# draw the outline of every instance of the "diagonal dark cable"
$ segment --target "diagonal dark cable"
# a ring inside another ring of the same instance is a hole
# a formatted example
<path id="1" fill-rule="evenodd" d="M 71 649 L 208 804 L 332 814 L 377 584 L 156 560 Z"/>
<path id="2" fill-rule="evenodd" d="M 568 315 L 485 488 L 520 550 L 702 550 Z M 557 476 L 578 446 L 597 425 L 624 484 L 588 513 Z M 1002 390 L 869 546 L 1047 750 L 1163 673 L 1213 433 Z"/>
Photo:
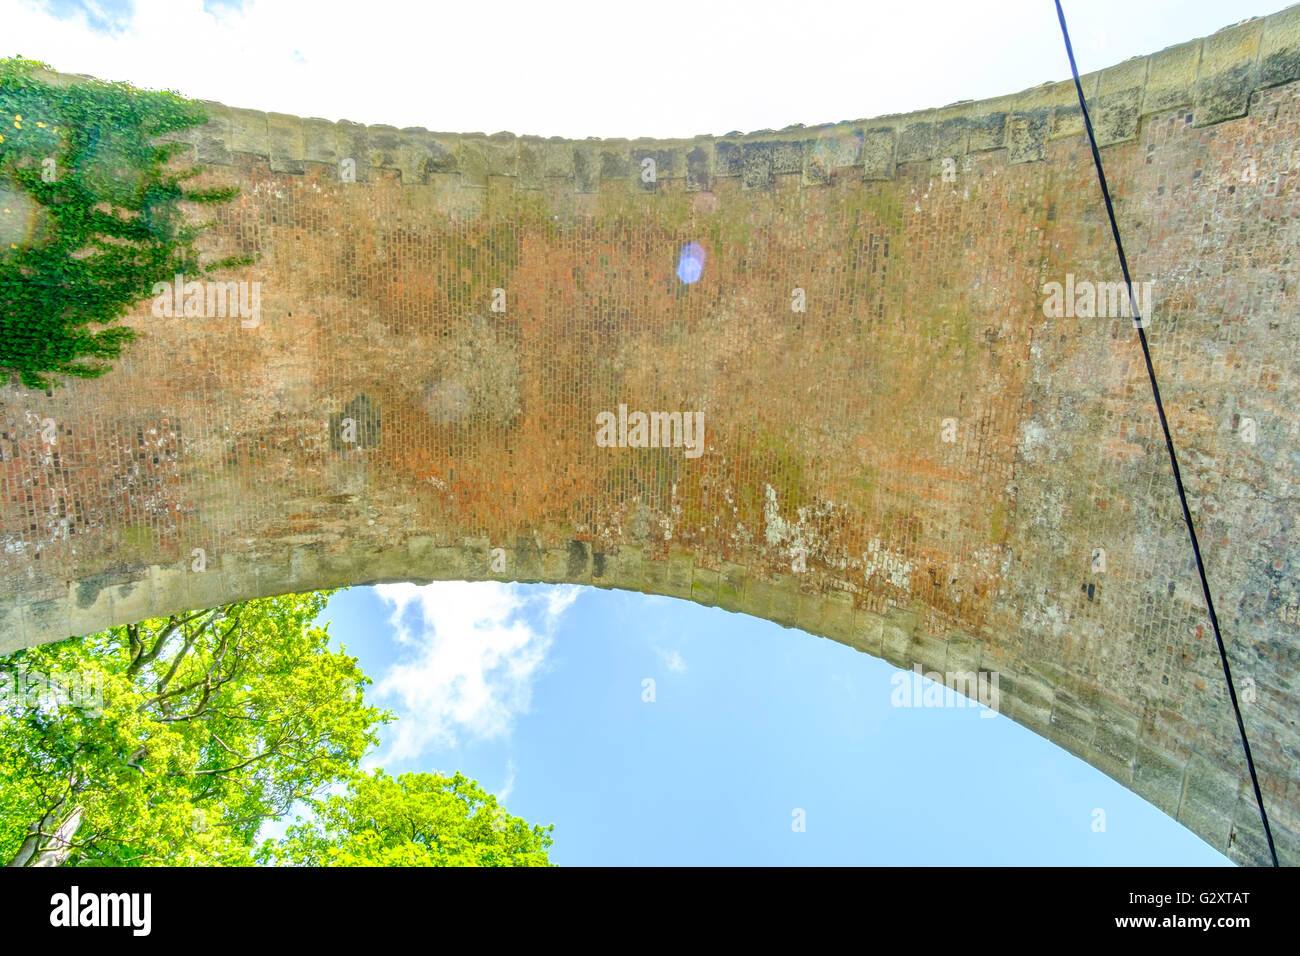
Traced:
<path id="1" fill-rule="evenodd" d="M 1235 715 L 1273 865 L 1279 865 L 1256 771 L 1215 610 L 1196 533 L 1188 505 L 1173 441 L 1163 405 L 1142 320 L 1135 297 L 1125 254 L 1099 152 L 1081 84 L 1060 0 L 1054 0 L 1085 125 L 1123 276 L 1146 365 L 1159 418 L 1162 428 L 1186 526 L 1189 534 L 1204 597 L 1217 644 L 1231 702 Z"/>

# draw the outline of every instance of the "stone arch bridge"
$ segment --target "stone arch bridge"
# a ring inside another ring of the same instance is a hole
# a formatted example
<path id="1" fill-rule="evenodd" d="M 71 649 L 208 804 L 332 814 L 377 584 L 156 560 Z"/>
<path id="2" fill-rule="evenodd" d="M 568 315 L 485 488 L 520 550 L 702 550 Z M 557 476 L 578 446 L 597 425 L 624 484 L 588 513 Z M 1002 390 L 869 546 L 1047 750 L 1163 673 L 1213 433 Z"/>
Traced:
<path id="1" fill-rule="evenodd" d="M 143 333 L 107 376 L 44 392 L 0 389 L 0 652 L 192 607 L 293 591 L 393 580 L 488 579 L 577 583 L 670 595 L 803 628 L 911 670 L 997 673 L 1001 712 L 1114 777 L 1239 862 L 1265 862 L 1267 852 L 1132 324 L 1114 300 L 1118 269 L 1072 82 L 1058 82 L 995 99 L 829 126 L 669 141 L 454 135 L 211 106 L 211 120 L 187 139 L 208 183 L 241 187 L 204 239 L 211 254 L 256 253 L 257 263 L 234 274 L 225 317 L 185 289 L 143 303 L 126 321 Z M 1084 76 L 1135 277 L 1151 300 L 1149 334 L 1283 863 L 1300 863 L 1300 567 L 1296 550 L 1300 415 L 1296 250 L 1300 245 L 1300 6 Z"/>

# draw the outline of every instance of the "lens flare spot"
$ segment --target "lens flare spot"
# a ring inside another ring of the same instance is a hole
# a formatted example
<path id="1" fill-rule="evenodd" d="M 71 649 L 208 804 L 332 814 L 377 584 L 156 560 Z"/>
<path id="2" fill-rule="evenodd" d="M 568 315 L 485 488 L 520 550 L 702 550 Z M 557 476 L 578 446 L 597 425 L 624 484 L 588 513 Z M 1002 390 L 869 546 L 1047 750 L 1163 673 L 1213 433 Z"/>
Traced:
<path id="1" fill-rule="evenodd" d="M 686 284 L 691 284 L 699 280 L 702 275 L 706 256 L 703 248 L 698 242 L 689 242 L 682 248 L 676 272 L 679 279 Z"/>

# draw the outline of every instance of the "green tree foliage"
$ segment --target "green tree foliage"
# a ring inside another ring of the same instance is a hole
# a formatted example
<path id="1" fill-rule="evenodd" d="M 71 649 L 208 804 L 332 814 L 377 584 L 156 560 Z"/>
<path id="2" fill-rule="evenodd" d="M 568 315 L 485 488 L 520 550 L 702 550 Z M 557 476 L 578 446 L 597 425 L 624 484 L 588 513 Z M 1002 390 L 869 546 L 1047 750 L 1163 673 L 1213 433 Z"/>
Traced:
<path id="1" fill-rule="evenodd" d="M 94 377 L 103 374 L 135 332 L 126 326 L 106 327 L 148 296 L 154 284 L 182 273 L 192 280 L 251 260 L 235 256 L 202 267 L 193 242 L 203 226 L 187 222 L 180 203 L 213 204 L 229 200 L 238 190 L 188 188 L 184 183 L 200 172 L 200 167 L 174 169 L 171 159 L 186 146 L 156 139 L 206 122 L 203 106 L 171 92 L 139 91 L 126 84 L 91 81 L 55 85 L 39 76 L 40 63 L 20 58 L 0 59 L 0 384 L 15 379 L 30 388 L 49 388 L 55 375 Z"/>
<path id="2" fill-rule="evenodd" d="M 363 701 L 366 679 L 353 657 L 329 649 L 327 631 L 310 623 L 324 607 L 329 591 L 249 601 L 113 629 L 85 637 L 23 650 L 0 660 L 0 860 L 15 865 L 250 865 L 262 823 L 355 776 L 358 761 L 377 740 L 376 727 L 393 718 Z M 39 676 L 57 690 L 18 690 Z M 102 706 L 91 706 L 87 690 L 102 684 Z M 68 675 L 78 675 L 78 701 L 68 689 Z"/>
<path id="3" fill-rule="evenodd" d="M 546 853 L 552 844 L 551 827 L 531 826 L 521 818 L 508 815 L 495 798 L 459 772 L 451 777 L 425 773 L 407 773 L 392 779 L 381 770 L 351 780 L 347 793 L 312 801 L 312 814 L 289 828 L 285 839 L 265 842 L 258 855 L 266 862 L 312 866 L 550 866 Z"/>

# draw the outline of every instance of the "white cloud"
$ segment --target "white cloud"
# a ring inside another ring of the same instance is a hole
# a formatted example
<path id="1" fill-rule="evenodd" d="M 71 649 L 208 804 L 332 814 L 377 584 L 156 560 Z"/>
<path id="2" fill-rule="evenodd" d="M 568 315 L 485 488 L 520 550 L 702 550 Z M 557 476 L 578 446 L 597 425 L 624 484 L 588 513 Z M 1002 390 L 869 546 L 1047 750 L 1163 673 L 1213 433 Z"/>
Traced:
<path id="1" fill-rule="evenodd" d="M 687 667 L 686 663 L 680 654 L 676 649 L 666 651 L 660 648 L 655 648 L 670 671 L 676 673 L 681 673 L 686 671 Z"/>
<path id="2" fill-rule="evenodd" d="M 578 595 L 578 588 L 559 586 L 531 595 L 519 586 L 492 582 L 438 582 L 427 585 L 401 584 L 377 585 L 374 591 L 394 608 L 390 619 L 402 658 L 376 681 L 373 694 L 377 702 L 397 710 L 401 718 L 390 729 L 383 763 L 415 757 L 430 749 L 454 747 L 460 738 L 492 739 L 509 735 L 514 719 L 529 710 L 533 679 L 541 672 L 559 620 Z"/>

